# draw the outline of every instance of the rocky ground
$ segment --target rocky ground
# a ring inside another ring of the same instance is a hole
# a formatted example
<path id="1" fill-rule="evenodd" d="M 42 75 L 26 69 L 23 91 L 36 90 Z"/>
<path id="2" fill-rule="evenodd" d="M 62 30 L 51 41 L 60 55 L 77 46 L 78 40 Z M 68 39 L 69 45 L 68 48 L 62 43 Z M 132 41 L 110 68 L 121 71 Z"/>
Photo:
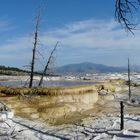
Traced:
<path id="1" fill-rule="evenodd" d="M 53 140 L 57 139 L 62 140 L 71 140 L 69 139 L 76 140 L 102 140 L 100 139 L 107 140 L 129 140 L 127 139 L 135 140 L 139 140 L 140 138 L 140 116 L 136 115 L 125 115 L 125 119 L 124 120 L 125 126 L 124 130 L 120 131 L 120 117 L 118 116 L 114 117 L 113 115 L 109 114 L 107 116 L 97 117 L 99 118 L 92 117 L 86 118 L 86 121 L 82 124 L 74 123 L 76 124 L 70 124 L 58 126 L 47 126 L 41 123 L 37 122 L 33 122 L 25 120 L 14 118 L 5 120 L 0 122 L 0 139 L 3 140 L 19 139 L 21 140 L 25 139 L 26 140 Z"/>
<path id="2" fill-rule="evenodd" d="M 126 91 L 122 92 L 118 92 L 114 95 L 102 95 L 97 103 L 94 107 L 93 109 L 87 111 L 85 117 L 81 117 L 80 121 L 74 121 L 68 124 L 63 124 L 55 126 L 51 126 L 49 125 L 45 122 L 41 122 L 37 120 L 33 121 L 30 121 L 26 119 L 15 117 L 14 117 L 9 109 L 6 113 L 1 113 L 0 118 L 0 139 L 3 140 L 8 140 L 17 139 L 24 140 L 22 139 L 29 140 L 53 140 L 57 139 L 66 140 L 72 139 L 70 140 L 129 140 L 127 139 L 135 140 L 139 140 L 140 138 L 140 103 L 138 98 L 139 96 L 139 88 L 134 88 L 136 89 L 132 89 L 133 98 L 133 102 L 129 102 L 127 101 L 128 97 L 128 92 Z M 124 101 L 124 129 L 120 131 L 120 101 Z"/>

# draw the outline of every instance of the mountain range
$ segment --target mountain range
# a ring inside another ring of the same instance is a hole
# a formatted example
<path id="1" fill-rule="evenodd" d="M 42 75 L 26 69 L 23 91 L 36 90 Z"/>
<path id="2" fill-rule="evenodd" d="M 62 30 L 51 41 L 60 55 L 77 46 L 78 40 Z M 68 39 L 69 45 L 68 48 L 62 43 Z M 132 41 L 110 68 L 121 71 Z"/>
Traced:
<path id="1" fill-rule="evenodd" d="M 98 73 L 107 73 L 112 72 L 110 73 L 119 72 L 127 72 L 127 67 L 120 67 L 110 66 L 99 64 L 87 62 L 83 62 L 83 63 L 74 64 L 70 64 L 59 67 L 57 67 L 53 69 L 53 74 L 51 75 L 80 75 L 85 74 L 89 73 L 87 74 Z M 13 67 L 10 67 L 0 66 L 0 75 L 27 75 L 31 72 L 28 71 Z M 136 65 L 137 66 L 131 66 L 130 69 L 132 73 L 132 71 L 135 72 L 140 72 L 140 66 Z M 37 75 L 41 74 L 41 70 L 40 72 L 35 72 L 36 76 Z"/>
<path id="2" fill-rule="evenodd" d="M 68 75 L 73 74 L 71 75 L 80 74 L 95 73 L 106 73 L 113 72 L 111 73 L 116 72 L 126 72 L 127 70 L 127 68 L 123 67 L 118 67 L 108 66 L 100 64 L 92 63 L 88 62 L 84 62 L 82 63 L 74 64 L 70 64 L 55 68 L 55 73 L 59 74 L 60 75 Z"/>

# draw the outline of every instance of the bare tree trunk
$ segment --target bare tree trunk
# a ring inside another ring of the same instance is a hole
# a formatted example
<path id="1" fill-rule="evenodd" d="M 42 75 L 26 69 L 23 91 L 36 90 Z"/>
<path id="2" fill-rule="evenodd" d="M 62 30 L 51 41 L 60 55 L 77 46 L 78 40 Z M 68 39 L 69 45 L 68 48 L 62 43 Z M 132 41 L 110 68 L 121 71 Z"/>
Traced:
<path id="1" fill-rule="evenodd" d="M 46 65 L 40 79 L 38 86 L 41 86 L 43 81 L 43 77 L 45 76 L 46 72 L 47 71 L 52 58 L 54 53 L 55 52 L 59 42 L 57 42 L 52 51 L 50 55 Z"/>
<path id="2" fill-rule="evenodd" d="M 129 57 L 128 60 L 128 80 L 129 92 L 129 101 L 131 98 L 131 85 L 130 74 L 130 70 Z"/>
<path id="3" fill-rule="evenodd" d="M 33 51 L 32 56 L 31 69 L 30 79 L 29 88 L 31 88 L 33 84 L 34 68 L 35 64 L 36 48 L 38 43 L 38 34 L 40 19 L 40 11 L 37 16 L 37 18 L 35 27 L 34 40 L 33 49 L 32 53 Z"/>
<path id="4" fill-rule="evenodd" d="M 124 108 L 123 101 L 121 101 L 120 104 L 120 115 L 121 113 L 120 117 L 121 117 L 120 130 L 123 130 L 124 128 Z"/>

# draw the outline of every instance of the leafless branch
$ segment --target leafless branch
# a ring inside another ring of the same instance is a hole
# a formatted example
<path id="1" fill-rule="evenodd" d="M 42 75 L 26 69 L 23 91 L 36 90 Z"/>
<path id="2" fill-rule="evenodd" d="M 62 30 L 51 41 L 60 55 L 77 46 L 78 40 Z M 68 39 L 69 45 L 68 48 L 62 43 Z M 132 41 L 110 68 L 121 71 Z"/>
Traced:
<path id="1" fill-rule="evenodd" d="M 136 28 L 136 24 L 131 21 L 133 17 L 133 13 L 136 12 L 140 5 L 140 0 L 116 0 L 115 9 L 116 7 L 115 12 L 115 17 L 116 19 L 122 26 L 127 32 L 131 32 L 133 35 L 133 30 L 137 29 Z"/>
<path id="2" fill-rule="evenodd" d="M 46 65 L 40 79 L 38 86 L 41 86 L 43 81 L 43 77 L 45 76 L 47 69 L 48 71 L 49 65 L 50 64 L 52 59 L 53 59 L 53 55 L 56 50 L 57 47 L 59 42 L 57 42 L 52 51 L 49 57 Z"/>
<path id="3" fill-rule="evenodd" d="M 38 50 L 37 49 L 37 53 L 41 56 L 43 60 L 45 59 L 42 53 Z"/>

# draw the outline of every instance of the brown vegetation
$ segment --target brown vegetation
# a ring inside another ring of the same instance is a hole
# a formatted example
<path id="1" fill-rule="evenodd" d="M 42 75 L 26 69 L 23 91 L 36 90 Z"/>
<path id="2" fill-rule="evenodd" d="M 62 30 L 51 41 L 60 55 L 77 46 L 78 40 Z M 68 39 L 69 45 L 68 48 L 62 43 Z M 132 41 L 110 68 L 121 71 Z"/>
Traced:
<path id="1" fill-rule="evenodd" d="M 37 95 L 54 96 L 61 95 L 78 94 L 82 94 L 86 93 L 95 92 L 102 90 L 102 89 L 107 90 L 113 92 L 115 92 L 115 86 L 110 84 L 98 84 L 96 85 L 88 85 L 80 86 L 64 87 L 41 87 L 25 88 L 20 88 L 4 87 L 0 87 L 0 90 L 1 96 L 10 96 L 23 95 L 21 94 L 28 95 Z"/>
<path id="2" fill-rule="evenodd" d="M 24 94 L 26 95 L 30 94 L 31 95 L 39 95 L 54 96 L 60 95 L 71 94 L 79 94 L 83 93 L 92 92 L 96 91 L 96 90 L 95 86 L 85 86 L 79 87 L 81 86 L 77 86 L 75 87 L 69 87 L 71 88 L 63 87 L 42 87 L 26 88 L 18 88 L 4 87 L 0 87 L 0 93 L 3 95 L 4 94 L 8 96 L 12 96 Z"/>

